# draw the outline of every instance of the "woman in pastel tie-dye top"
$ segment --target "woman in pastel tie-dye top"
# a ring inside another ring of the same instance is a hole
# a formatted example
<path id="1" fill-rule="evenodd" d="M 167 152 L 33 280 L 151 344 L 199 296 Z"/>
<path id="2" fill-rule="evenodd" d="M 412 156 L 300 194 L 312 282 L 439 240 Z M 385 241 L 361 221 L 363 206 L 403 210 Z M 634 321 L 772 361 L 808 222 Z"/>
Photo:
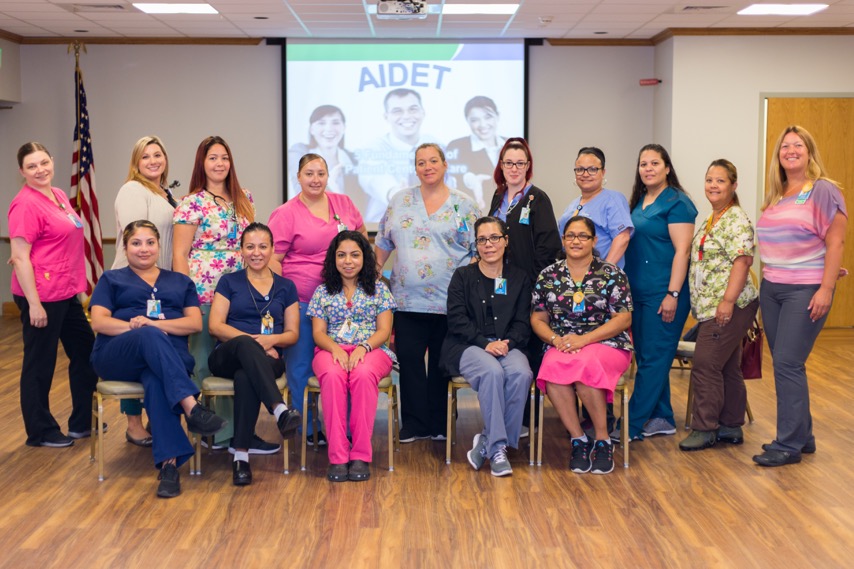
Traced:
<path id="1" fill-rule="evenodd" d="M 840 273 L 847 220 L 847 212 L 844 198 L 837 183 L 828 178 L 812 135 L 800 126 L 786 127 L 776 143 L 769 171 L 769 185 L 762 213 L 756 225 L 760 257 L 764 265 L 760 294 L 760 304 L 767 337 L 772 354 L 778 406 L 777 435 L 772 443 L 763 445 L 763 453 L 752 458 L 761 466 L 779 466 L 800 462 L 802 453 L 815 453 L 816 446 L 813 434 L 805 362 L 830 310 L 836 281 Z"/>

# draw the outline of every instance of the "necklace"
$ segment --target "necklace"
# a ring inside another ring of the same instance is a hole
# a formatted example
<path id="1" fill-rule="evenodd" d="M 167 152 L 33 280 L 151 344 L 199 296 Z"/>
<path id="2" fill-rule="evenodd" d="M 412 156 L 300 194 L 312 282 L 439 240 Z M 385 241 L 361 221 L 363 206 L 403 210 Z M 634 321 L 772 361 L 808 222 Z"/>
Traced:
<path id="1" fill-rule="evenodd" d="M 733 202 L 731 200 L 716 216 L 714 212 L 712 212 L 707 220 L 704 235 L 701 237 L 698 249 L 698 260 L 702 262 L 704 253 L 704 247 L 706 239 L 713 228 L 731 206 Z"/>
<path id="2" fill-rule="evenodd" d="M 254 306 L 256 311 L 261 318 L 261 334 L 272 334 L 273 318 L 269 311 L 269 307 L 272 303 L 275 295 L 275 278 L 273 281 L 273 285 L 267 295 L 263 295 L 265 301 L 268 301 L 266 305 L 259 309 L 249 277 L 249 273 L 247 270 L 246 275 L 247 286 Z M 269 271 L 272 277 L 272 271 L 268 268 Z M 266 310 L 266 314 L 262 313 Z"/>

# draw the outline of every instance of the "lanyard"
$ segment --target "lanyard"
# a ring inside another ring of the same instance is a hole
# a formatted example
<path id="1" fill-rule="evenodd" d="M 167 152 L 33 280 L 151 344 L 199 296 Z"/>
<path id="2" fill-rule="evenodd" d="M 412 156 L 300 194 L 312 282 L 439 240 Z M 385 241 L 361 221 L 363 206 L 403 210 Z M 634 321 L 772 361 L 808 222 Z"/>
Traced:
<path id="1" fill-rule="evenodd" d="M 733 202 L 730 202 L 720 213 L 719 215 L 715 216 L 714 211 L 707 220 L 705 230 L 699 244 L 698 253 L 698 260 L 702 262 L 704 254 L 704 245 L 707 238 L 713 228 L 731 206 Z"/>

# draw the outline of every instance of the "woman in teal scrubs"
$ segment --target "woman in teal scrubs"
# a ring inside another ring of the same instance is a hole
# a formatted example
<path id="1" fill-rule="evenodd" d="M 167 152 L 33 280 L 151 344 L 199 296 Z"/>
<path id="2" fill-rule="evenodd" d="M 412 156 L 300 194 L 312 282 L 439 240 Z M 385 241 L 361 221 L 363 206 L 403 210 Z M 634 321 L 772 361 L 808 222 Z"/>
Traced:
<path id="1" fill-rule="evenodd" d="M 687 277 L 690 249 L 697 209 L 681 186 L 667 151 L 658 144 L 647 144 L 639 152 L 638 167 L 630 202 L 631 216 L 635 231 L 626 251 L 625 271 L 628 275 L 635 307 L 632 323 L 633 342 L 636 350 L 637 370 L 634 389 L 629 405 L 629 434 L 632 439 L 646 436 L 675 434 L 675 424 L 670 398 L 669 373 L 690 307 Z"/>

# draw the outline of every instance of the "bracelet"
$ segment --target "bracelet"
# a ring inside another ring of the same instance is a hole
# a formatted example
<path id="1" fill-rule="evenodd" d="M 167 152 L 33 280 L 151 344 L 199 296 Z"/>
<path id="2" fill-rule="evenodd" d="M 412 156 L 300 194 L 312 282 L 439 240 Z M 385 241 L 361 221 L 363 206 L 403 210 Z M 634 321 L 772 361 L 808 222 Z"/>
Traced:
<path id="1" fill-rule="evenodd" d="M 358 346 L 363 347 L 366 351 L 367 352 L 371 352 L 373 348 L 372 347 L 367 341 L 358 344 Z"/>

